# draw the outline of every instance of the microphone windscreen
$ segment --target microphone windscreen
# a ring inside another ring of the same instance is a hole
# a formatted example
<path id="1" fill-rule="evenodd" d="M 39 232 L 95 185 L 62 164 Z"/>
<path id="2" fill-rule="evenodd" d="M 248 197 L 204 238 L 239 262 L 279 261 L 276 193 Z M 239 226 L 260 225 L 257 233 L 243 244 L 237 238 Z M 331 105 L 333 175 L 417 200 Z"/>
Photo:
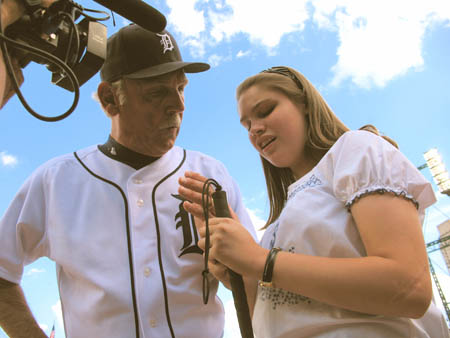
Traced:
<path id="1" fill-rule="evenodd" d="M 93 0 L 96 2 L 113 11 L 134 23 L 146 29 L 156 33 L 161 32 L 166 26 L 167 22 L 165 16 L 157 10 L 143 1 L 141 0 Z"/>

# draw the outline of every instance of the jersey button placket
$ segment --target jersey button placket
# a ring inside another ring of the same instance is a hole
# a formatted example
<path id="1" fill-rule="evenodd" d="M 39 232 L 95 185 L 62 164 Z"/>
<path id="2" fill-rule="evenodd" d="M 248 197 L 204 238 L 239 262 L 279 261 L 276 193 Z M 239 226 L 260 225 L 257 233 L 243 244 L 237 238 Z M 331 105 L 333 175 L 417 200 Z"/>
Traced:
<path id="1" fill-rule="evenodd" d="M 145 277 L 149 277 L 151 273 L 151 272 L 150 268 L 146 267 L 144 270 L 144 275 Z"/>

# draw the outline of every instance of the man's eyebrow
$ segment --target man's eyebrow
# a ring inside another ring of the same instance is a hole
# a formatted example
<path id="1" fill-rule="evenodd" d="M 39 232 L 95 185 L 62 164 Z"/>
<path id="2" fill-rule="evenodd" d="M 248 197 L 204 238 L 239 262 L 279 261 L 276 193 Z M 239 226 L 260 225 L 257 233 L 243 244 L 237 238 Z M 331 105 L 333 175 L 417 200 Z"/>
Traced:
<path id="1" fill-rule="evenodd" d="M 164 86 L 170 84 L 171 80 L 168 78 L 161 78 L 157 79 L 147 80 L 142 80 L 142 85 L 145 87 L 155 87 Z M 187 85 L 188 83 L 189 82 L 187 77 L 185 76 L 180 77 L 176 80 L 178 81 L 178 85 Z"/>

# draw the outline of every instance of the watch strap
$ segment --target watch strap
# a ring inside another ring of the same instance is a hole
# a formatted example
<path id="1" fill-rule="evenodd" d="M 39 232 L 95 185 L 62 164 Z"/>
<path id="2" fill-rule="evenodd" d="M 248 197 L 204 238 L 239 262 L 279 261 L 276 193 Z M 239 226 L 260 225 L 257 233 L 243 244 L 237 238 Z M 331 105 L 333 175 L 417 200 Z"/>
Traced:
<path id="1" fill-rule="evenodd" d="M 262 279 L 259 283 L 260 286 L 269 287 L 273 287 L 273 282 L 272 282 L 275 259 L 279 251 L 281 251 L 281 248 L 277 247 L 273 247 L 269 252 L 267 256 L 264 268 Z"/>

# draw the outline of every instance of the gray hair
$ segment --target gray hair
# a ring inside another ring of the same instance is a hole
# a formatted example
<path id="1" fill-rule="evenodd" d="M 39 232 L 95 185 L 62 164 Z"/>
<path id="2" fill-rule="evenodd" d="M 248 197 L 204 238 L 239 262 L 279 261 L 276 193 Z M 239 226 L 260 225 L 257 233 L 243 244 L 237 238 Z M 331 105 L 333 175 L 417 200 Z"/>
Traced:
<path id="1" fill-rule="evenodd" d="M 122 78 L 120 79 L 115 81 L 111 83 L 113 90 L 115 90 L 118 97 L 119 103 L 121 105 L 125 104 L 127 99 L 124 89 L 124 83 Z"/>
<path id="2" fill-rule="evenodd" d="M 113 89 L 116 93 L 119 101 L 119 104 L 122 105 L 126 103 L 127 98 L 124 90 L 124 86 L 123 79 L 119 79 L 111 83 L 110 84 Z M 96 91 L 92 93 L 92 98 L 99 103 L 107 116 L 110 117 L 110 116 L 101 103 L 100 99 L 97 92 Z"/>

